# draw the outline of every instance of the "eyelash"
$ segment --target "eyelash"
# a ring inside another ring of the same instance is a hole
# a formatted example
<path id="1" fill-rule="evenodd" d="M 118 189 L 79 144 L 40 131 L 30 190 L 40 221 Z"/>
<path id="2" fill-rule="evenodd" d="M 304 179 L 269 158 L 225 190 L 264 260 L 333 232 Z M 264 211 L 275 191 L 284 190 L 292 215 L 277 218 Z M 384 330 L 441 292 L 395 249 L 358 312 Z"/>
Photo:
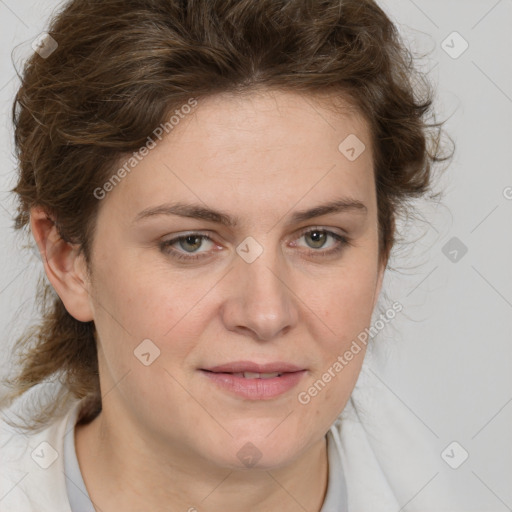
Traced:
<path id="1" fill-rule="evenodd" d="M 174 244 L 191 236 L 199 237 L 204 240 L 213 241 L 209 235 L 198 232 L 192 232 L 160 243 L 160 249 L 166 254 L 177 260 L 186 261 L 192 261 L 209 257 L 204 253 L 200 253 L 197 255 L 189 255 L 185 256 L 184 253 L 170 248 Z M 309 251 L 309 254 L 322 257 L 329 257 L 339 253 L 347 246 L 351 245 L 349 238 L 345 236 L 325 229 L 315 228 L 309 228 L 306 230 L 301 232 L 297 239 L 301 238 L 305 235 L 315 232 L 319 232 L 328 235 L 335 239 L 338 243 L 336 247 L 327 251 L 315 250 Z"/>

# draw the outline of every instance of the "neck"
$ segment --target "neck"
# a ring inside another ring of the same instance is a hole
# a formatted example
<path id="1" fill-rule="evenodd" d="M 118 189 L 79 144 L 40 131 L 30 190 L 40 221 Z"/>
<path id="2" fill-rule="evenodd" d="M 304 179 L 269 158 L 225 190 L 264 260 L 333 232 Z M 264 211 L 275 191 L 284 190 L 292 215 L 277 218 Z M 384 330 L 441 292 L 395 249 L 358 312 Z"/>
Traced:
<path id="1" fill-rule="evenodd" d="M 206 459 L 199 459 L 196 454 L 186 453 L 178 446 L 162 446 L 162 442 L 154 441 L 151 435 L 143 437 L 137 432 L 126 428 L 113 430 L 110 426 L 121 422 L 111 422 L 106 411 L 102 411 L 91 423 L 76 426 L 75 433 L 77 457 L 84 481 L 94 506 L 100 512 L 147 510 L 159 511 L 178 510 L 193 512 L 212 511 L 232 512 L 242 510 L 260 511 L 277 510 L 284 512 L 302 510 L 319 511 L 324 500 L 328 478 L 327 444 L 324 437 L 286 467 L 268 470 L 260 469 L 233 470 L 216 466 Z"/>

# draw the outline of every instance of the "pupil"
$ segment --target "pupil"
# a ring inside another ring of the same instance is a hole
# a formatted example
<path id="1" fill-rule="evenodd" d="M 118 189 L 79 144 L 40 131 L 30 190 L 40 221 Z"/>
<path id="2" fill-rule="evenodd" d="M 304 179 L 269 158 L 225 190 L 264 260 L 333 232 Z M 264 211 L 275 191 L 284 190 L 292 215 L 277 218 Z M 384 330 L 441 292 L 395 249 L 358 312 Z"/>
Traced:
<path id="1" fill-rule="evenodd" d="M 310 235 L 314 242 L 319 243 L 317 242 L 322 242 L 317 246 L 320 246 L 320 248 L 323 244 L 323 237 L 325 237 L 325 233 L 324 233 L 320 231 L 312 231 Z"/>
<path id="2" fill-rule="evenodd" d="M 186 244 L 195 245 L 197 245 L 193 248 L 196 249 L 200 246 L 201 237 L 200 237 L 196 235 L 188 235 L 183 239 Z M 182 244 L 181 244 L 183 249 L 187 250 L 187 248 L 182 246 L 184 245 Z"/>

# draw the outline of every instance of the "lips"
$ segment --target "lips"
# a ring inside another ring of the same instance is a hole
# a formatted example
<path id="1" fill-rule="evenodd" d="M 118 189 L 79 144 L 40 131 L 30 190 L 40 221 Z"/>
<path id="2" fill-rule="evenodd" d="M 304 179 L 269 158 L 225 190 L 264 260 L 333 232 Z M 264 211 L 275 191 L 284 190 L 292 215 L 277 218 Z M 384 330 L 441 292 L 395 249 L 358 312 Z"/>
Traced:
<path id="1" fill-rule="evenodd" d="M 282 376 L 284 372 L 261 373 L 253 372 L 242 372 L 238 373 L 232 373 L 230 374 L 236 377 L 242 377 L 248 379 L 267 379 L 271 378 L 280 377 Z"/>
<path id="2" fill-rule="evenodd" d="M 259 364 L 248 361 L 240 361 L 201 369 L 203 374 L 220 389 L 232 395 L 236 395 L 245 399 L 256 400 L 268 400 L 284 394 L 294 388 L 306 373 L 305 369 L 293 364 L 278 362 Z"/>
<path id="3" fill-rule="evenodd" d="M 289 363 L 281 362 L 275 362 L 262 364 L 258 364 L 250 361 L 238 361 L 212 367 L 204 368 L 203 370 L 215 373 L 220 373 L 241 374 L 245 373 L 262 374 L 269 374 L 276 373 L 280 374 L 287 373 L 291 373 L 304 370 L 304 368 Z"/>

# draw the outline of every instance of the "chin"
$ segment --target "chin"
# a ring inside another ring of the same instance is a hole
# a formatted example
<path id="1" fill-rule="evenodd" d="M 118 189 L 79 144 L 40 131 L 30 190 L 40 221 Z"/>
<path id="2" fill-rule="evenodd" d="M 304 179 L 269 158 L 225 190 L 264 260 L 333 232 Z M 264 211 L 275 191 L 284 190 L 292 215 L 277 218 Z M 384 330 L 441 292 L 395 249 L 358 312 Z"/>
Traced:
<path id="1" fill-rule="evenodd" d="M 276 470 L 286 466 L 293 462 L 297 455 L 293 449 L 289 452 L 285 451 L 271 451 L 264 448 L 260 449 L 250 442 L 247 442 L 235 451 L 234 457 L 226 458 L 226 453 L 221 454 L 222 458 L 216 460 L 217 465 L 221 466 L 227 469 L 235 471 L 263 471 Z"/>
<path id="2" fill-rule="evenodd" d="M 272 434 L 277 425 L 274 421 L 273 428 L 254 432 L 250 435 L 239 436 L 232 432 L 233 437 L 228 444 L 219 442 L 218 446 L 223 448 L 217 455 L 217 464 L 233 470 L 253 469 L 258 470 L 272 470 L 287 466 L 302 453 L 307 445 L 307 441 L 303 436 L 296 438 L 286 431 Z"/>

